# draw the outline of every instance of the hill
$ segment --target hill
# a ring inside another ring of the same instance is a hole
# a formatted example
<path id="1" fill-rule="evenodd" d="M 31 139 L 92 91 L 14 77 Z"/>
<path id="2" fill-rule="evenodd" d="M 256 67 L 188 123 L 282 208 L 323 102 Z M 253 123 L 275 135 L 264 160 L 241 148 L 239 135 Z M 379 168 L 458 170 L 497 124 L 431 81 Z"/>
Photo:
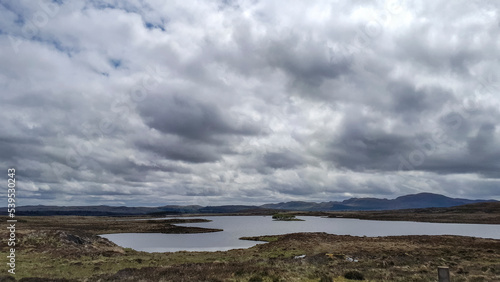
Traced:
<path id="1" fill-rule="evenodd" d="M 470 204 L 490 202 L 497 202 L 494 200 L 473 200 L 457 198 L 452 198 L 437 194 L 427 193 L 416 194 L 403 196 L 393 199 L 363 198 L 353 198 L 338 202 L 333 201 L 320 203 L 300 201 L 296 201 L 273 204 L 265 204 L 260 206 L 246 205 L 204 206 L 192 205 L 188 206 L 170 205 L 155 207 L 130 207 L 122 206 L 118 207 L 101 205 L 102 206 L 21 206 L 16 209 L 17 215 L 65 215 L 98 216 L 152 215 L 199 214 L 235 213 L 256 214 L 270 214 L 280 211 L 366 211 L 399 210 L 404 209 L 437 208 L 445 208 Z M 5 214 L 6 210 L 1 213 Z"/>
<path id="2" fill-rule="evenodd" d="M 275 209 L 299 211 L 342 211 L 385 210 L 393 210 L 419 208 L 442 207 L 448 207 L 485 202 L 491 202 L 495 200 L 473 200 L 457 198 L 452 198 L 437 194 L 429 193 L 421 193 L 402 196 L 395 199 L 361 198 L 353 198 L 339 202 L 326 202 L 320 203 L 298 202 L 290 202 L 275 204 L 267 204 L 260 207 Z"/>
<path id="3" fill-rule="evenodd" d="M 394 221 L 412 221 L 429 222 L 452 223 L 494 224 L 500 224 L 500 202 L 483 202 L 451 207 L 411 209 L 372 211 L 339 211 L 323 213 L 324 216 L 333 217 L 355 218 L 360 219 Z"/>

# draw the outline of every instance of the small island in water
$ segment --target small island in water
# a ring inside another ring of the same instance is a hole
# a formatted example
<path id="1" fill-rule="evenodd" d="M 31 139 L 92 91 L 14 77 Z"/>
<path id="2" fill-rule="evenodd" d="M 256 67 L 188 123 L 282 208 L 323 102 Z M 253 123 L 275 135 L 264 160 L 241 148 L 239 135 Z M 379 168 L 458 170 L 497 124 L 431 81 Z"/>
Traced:
<path id="1" fill-rule="evenodd" d="M 295 215 L 291 214 L 282 213 L 278 213 L 276 214 L 275 214 L 271 217 L 275 220 L 282 221 L 304 221 L 304 220 L 296 218 Z"/>

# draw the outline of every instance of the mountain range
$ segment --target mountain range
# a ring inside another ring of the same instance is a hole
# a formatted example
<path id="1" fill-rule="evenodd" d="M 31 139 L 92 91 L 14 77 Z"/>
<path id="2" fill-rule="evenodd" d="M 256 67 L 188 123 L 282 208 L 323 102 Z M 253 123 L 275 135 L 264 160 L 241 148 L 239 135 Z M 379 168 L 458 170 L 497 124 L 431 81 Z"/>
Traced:
<path id="1" fill-rule="evenodd" d="M 41 205 L 31 206 L 21 206 L 16 209 L 16 215 L 72 215 L 105 216 L 146 215 L 185 214 L 224 213 L 271 213 L 275 211 L 358 211 L 391 210 L 406 209 L 412 209 L 438 207 L 450 207 L 475 203 L 486 202 L 496 202 L 496 200 L 475 200 L 456 198 L 452 198 L 437 194 L 429 193 L 420 193 L 418 194 L 407 195 L 392 199 L 366 198 L 353 198 L 342 201 L 333 201 L 318 203 L 313 202 L 295 201 L 271 204 L 266 204 L 258 206 L 248 205 L 201 206 L 195 205 L 184 206 L 174 205 L 169 205 L 157 207 L 128 207 L 122 206 L 118 207 L 102 205 L 98 206 L 45 206 Z"/>
<path id="2" fill-rule="evenodd" d="M 437 194 L 429 193 L 421 193 L 402 196 L 395 199 L 363 198 L 353 198 L 339 202 L 335 202 L 333 201 L 320 203 L 302 202 L 290 202 L 275 204 L 267 204 L 260 207 L 275 209 L 309 211 L 345 211 L 380 210 L 386 210 L 409 209 L 421 208 L 440 207 L 449 207 L 475 203 L 484 202 L 490 202 L 496 200 L 473 200 L 457 198 L 452 198 Z"/>

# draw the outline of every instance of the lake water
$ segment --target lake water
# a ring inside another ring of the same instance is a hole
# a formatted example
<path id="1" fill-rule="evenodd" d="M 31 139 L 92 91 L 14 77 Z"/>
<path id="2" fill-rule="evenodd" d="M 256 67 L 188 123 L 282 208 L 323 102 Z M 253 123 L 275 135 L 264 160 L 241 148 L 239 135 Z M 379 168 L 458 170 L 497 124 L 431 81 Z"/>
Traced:
<path id="1" fill-rule="evenodd" d="M 327 218 L 307 216 L 297 217 L 306 221 L 275 221 L 269 216 L 211 216 L 207 217 L 196 217 L 211 220 L 213 222 L 176 224 L 180 226 L 188 226 L 223 229 L 224 231 L 211 233 L 189 234 L 128 233 L 100 235 L 121 246 L 148 252 L 172 252 L 184 250 L 189 251 L 223 251 L 240 248 L 248 248 L 262 242 L 239 240 L 240 237 L 269 235 L 276 235 L 300 232 L 324 232 L 332 234 L 375 237 L 380 236 L 407 235 L 457 235 L 487 238 L 500 239 L 500 225 L 484 224 L 467 224 L 433 223 L 393 221 L 378 221 L 338 218 Z"/>

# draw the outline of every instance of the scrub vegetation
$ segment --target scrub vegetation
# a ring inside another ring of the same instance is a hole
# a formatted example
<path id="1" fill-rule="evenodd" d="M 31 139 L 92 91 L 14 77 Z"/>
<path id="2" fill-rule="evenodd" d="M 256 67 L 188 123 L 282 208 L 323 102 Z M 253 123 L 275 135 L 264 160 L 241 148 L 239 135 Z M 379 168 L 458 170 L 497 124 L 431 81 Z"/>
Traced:
<path id="1" fill-rule="evenodd" d="M 301 219 L 297 219 L 295 216 L 295 215 L 288 213 L 278 213 L 276 214 L 275 214 L 271 217 L 275 220 L 282 221 L 304 221 Z"/>

